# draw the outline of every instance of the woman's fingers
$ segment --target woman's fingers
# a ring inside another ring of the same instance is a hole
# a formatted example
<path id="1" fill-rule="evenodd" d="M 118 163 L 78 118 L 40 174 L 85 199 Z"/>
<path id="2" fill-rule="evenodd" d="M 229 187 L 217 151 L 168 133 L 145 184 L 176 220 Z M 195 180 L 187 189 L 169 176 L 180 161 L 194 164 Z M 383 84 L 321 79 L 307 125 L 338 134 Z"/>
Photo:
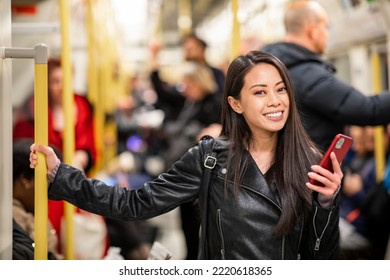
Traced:
<path id="1" fill-rule="evenodd" d="M 306 183 L 307 187 L 313 190 L 323 194 L 329 196 L 333 195 L 340 185 L 343 174 L 341 170 L 340 165 L 335 154 L 332 152 L 330 156 L 332 162 L 333 172 L 330 171 L 318 165 L 312 165 L 312 172 L 308 173 L 309 178 L 313 179 L 317 181 L 324 186 L 315 185 L 310 183 L 311 182 Z"/>
<path id="2" fill-rule="evenodd" d="M 45 155 L 46 159 L 47 166 L 49 170 L 52 170 L 56 165 L 59 160 L 51 147 L 38 144 L 32 144 L 30 148 L 31 151 L 29 161 L 30 159 L 30 166 L 31 168 L 35 168 L 38 163 L 38 157 L 36 153 L 37 152 L 39 152 Z"/>
<path id="3" fill-rule="evenodd" d="M 341 184 L 341 180 L 343 177 L 343 173 L 341 169 L 341 163 L 339 162 L 338 161 L 336 156 L 334 152 L 332 152 L 330 156 L 332 163 L 332 165 L 334 173 L 335 175 L 336 173 L 339 178 Z"/>

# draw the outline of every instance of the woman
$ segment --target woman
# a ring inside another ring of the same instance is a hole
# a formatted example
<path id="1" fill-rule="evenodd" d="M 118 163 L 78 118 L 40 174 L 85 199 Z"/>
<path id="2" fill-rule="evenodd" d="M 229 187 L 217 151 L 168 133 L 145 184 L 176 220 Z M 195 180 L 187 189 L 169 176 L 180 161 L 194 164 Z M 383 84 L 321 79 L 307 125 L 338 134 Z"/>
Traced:
<path id="1" fill-rule="evenodd" d="M 60 162 L 49 147 L 32 144 L 30 158 L 31 168 L 37 165 L 36 151 L 46 154 L 48 170 L 53 177 L 48 196 L 53 199 L 64 199 L 88 211 L 107 216 L 125 219 L 145 219 L 170 211 L 184 202 L 190 201 L 199 196 L 204 168 L 204 148 L 214 143 L 214 149 L 217 153 L 217 162 L 212 171 L 209 186 L 206 239 L 207 247 L 200 254 L 206 259 L 332 259 L 338 257 L 338 200 L 338 190 L 343 175 L 334 153 L 331 154 L 334 173 L 315 165 L 319 160 L 320 154 L 308 137 L 303 128 L 296 107 L 291 82 L 286 68 L 276 57 L 257 51 L 238 57 L 229 66 L 223 99 L 221 136 L 215 140 L 202 140 L 200 144 L 193 147 L 165 173 L 136 191 L 129 191 L 119 187 L 109 187 L 99 181 L 87 179 L 81 172 Z M 322 183 L 323 187 L 308 183 L 310 177 Z"/>

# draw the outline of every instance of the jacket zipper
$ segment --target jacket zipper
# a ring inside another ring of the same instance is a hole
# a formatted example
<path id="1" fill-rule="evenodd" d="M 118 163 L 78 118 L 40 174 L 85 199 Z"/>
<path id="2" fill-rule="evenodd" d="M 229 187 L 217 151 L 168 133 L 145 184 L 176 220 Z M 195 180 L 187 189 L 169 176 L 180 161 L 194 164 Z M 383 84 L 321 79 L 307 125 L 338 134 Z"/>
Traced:
<path id="1" fill-rule="evenodd" d="M 218 231 L 220 235 L 221 241 L 221 249 L 220 251 L 221 255 L 221 259 L 224 260 L 225 260 L 225 253 L 224 240 L 222 227 L 221 210 L 222 209 L 217 209 L 217 225 Z"/>
<path id="2" fill-rule="evenodd" d="M 313 219 L 313 223 L 314 231 L 316 238 L 315 246 L 314 249 L 315 251 L 319 251 L 320 247 L 321 240 L 328 226 L 332 213 L 332 211 L 328 214 L 328 218 L 325 226 L 320 236 L 318 236 L 315 224 L 315 222 L 318 210 L 318 207 L 316 207 Z"/>

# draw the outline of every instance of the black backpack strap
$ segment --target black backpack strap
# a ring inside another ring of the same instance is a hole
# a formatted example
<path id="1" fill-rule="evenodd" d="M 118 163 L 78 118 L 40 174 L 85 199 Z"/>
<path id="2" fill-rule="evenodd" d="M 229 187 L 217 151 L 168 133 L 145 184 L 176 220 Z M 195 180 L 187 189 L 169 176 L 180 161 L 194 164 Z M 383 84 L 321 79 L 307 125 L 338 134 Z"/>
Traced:
<path id="1" fill-rule="evenodd" d="M 208 259 L 207 238 L 206 239 L 207 227 L 208 207 L 209 185 L 211 171 L 215 166 L 217 162 L 216 154 L 217 156 L 215 149 L 214 151 L 215 139 L 211 145 L 202 145 L 202 141 L 200 144 L 203 148 L 204 152 L 204 168 L 199 199 L 201 215 L 200 238 L 199 247 L 200 245 L 198 259 Z M 204 136 L 201 140 L 214 139 L 210 136 Z"/>

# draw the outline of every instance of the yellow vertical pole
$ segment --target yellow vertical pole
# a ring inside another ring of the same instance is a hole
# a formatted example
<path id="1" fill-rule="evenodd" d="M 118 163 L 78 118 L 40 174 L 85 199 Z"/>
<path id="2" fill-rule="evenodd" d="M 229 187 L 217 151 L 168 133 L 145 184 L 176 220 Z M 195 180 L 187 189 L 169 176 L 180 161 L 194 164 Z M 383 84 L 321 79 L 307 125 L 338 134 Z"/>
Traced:
<path id="1" fill-rule="evenodd" d="M 231 6 L 233 17 L 232 36 L 232 46 L 231 53 L 232 59 L 239 55 L 240 49 L 239 51 L 240 39 L 240 26 L 238 18 L 239 4 L 239 0 L 231 0 Z"/>
<path id="2" fill-rule="evenodd" d="M 103 141 L 104 137 L 104 101 L 101 97 L 102 87 L 104 86 L 101 67 L 103 67 L 104 57 L 106 49 L 101 47 L 102 44 L 107 43 L 108 39 L 104 38 L 104 23 L 100 22 L 103 20 L 99 13 L 105 12 L 102 8 L 103 2 L 95 0 L 88 0 L 87 3 L 86 27 L 88 39 L 88 98 L 94 107 L 94 118 L 95 140 L 98 155 L 92 172 L 94 172 L 101 169 L 103 165 L 102 160 L 102 153 L 104 145 Z"/>
<path id="3" fill-rule="evenodd" d="M 61 27 L 61 59 L 63 74 L 63 86 L 62 99 L 65 118 L 63 146 L 63 150 L 64 162 L 71 165 L 73 164 L 74 152 L 75 148 L 74 107 L 72 72 L 71 46 L 70 41 L 69 20 L 70 16 L 69 9 L 69 1 L 65 0 L 59 0 Z M 66 225 L 65 232 L 66 232 L 65 255 L 65 259 L 74 259 L 74 223 L 73 219 L 75 208 L 74 206 L 64 201 L 64 208 Z"/>
<path id="4" fill-rule="evenodd" d="M 385 155 L 384 132 L 384 128 L 381 126 L 377 126 L 374 131 L 375 143 L 375 152 L 376 172 L 376 176 L 377 182 L 381 182 L 384 176 L 386 161 Z M 375 50 L 371 53 L 371 60 L 373 77 L 373 81 L 374 93 L 377 94 L 382 90 L 380 59 L 379 53 Z"/>
<path id="5" fill-rule="evenodd" d="M 35 46 L 34 83 L 34 117 L 35 121 L 34 126 L 34 142 L 43 145 L 48 145 L 48 86 L 47 63 L 47 47 L 43 44 Z M 34 182 L 35 186 L 34 209 L 35 213 L 34 228 L 34 239 L 35 243 L 34 256 L 35 259 L 46 260 L 48 255 L 48 196 L 47 194 L 48 188 L 46 158 L 42 153 L 37 153 L 39 163 L 35 169 L 35 177 Z"/>
<path id="6" fill-rule="evenodd" d="M 178 18 L 178 22 L 177 22 L 180 34 L 183 36 L 189 35 L 192 29 L 192 9 L 190 0 L 181 0 L 179 1 L 178 2 L 178 11 L 179 15 Z"/>
<path id="7" fill-rule="evenodd" d="M 97 101 L 98 84 L 97 73 L 98 66 L 96 52 L 97 52 L 96 47 L 97 47 L 94 29 L 93 18 L 93 7 L 96 1 L 92 0 L 88 0 L 87 3 L 86 21 L 87 39 L 88 65 L 87 69 L 88 69 L 87 73 L 88 87 L 88 98 L 91 103 L 95 105 Z"/>
<path id="8" fill-rule="evenodd" d="M 121 38 L 117 31 L 110 1 L 106 0 L 88 0 L 86 21 L 88 41 L 88 95 L 89 101 L 94 105 L 95 139 L 98 155 L 92 172 L 97 171 L 102 169 L 106 163 L 116 156 L 116 145 L 114 144 L 116 140 L 116 124 L 112 121 L 106 119 L 106 116 L 114 113 L 116 104 L 116 99 L 122 92 L 120 85 L 121 66 L 118 54 L 118 42 Z M 105 139 L 110 139 L 106 143 Z"/>
<path id="9" fill-rule="evenodd" d="M 42 145 L 48 145 L 48 91 L 47 58 L 47 46 L 43 44 L 39 44 L 32 48 L 0 48 L 0 58 L 35 58 L 34 69 L 34 143 Z M 48 238 L 47 234 L 48 230 L 48 192 L 47 170 L 46 159 L 44 155 L 38 152 L 37 154 L 39 163 L 35 169 L 34 186 L 35 184 L 34 205 L 34 241 L 35 245 L 34 252 L 34 259 L 38 259 L 43 260 L 47 259 L 48 249 Z"/>

